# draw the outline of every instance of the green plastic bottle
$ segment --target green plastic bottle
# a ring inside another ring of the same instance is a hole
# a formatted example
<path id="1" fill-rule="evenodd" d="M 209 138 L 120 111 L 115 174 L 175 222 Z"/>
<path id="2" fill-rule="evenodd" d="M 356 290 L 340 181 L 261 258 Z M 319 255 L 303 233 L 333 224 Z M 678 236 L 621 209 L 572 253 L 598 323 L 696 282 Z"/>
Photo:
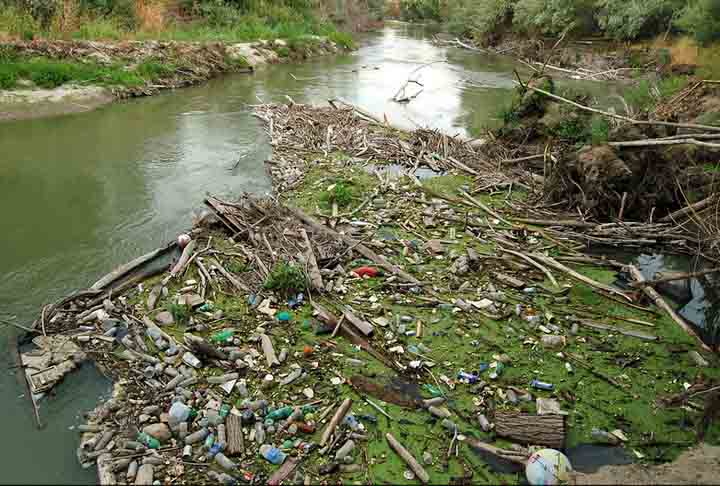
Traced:
<path id="1" fill-rule="evenodd" d="M 151 449 L 160 449 L 160 442 L 155 438 L 147 434 L 148 433 L 141 432 L 138 436 L 137 440 L 146 446 Z"/>
<path id="2" fill-rule="evenodd" d="M 232 338 L 234 334 L 234 330 L 232 329 L 226 329 L 224 330 L 219 332 L 215 334 L 210 338 L 214 342 L 221 343 L 226 342 Z"/>
<path id="3" fill-rule="evenodd" d="M 229 415 L 231 409 L 230 405 L 226 404 L 223 404 L 220 409 L 219 412 L 219 416 L 224 419 L 225 418 Z"/>
<path id="4" fill-rule="evenodd" d="M 301 409 L 304 415 L 310 414 L 316 410 L 314 406 L 312 405 L 306 405 L 301 408 Z"/>
<path id="5" fill-rule="evenodd" d="M 442 396 L 442 393 L 439 388 L 429 384 L 425 384 L 424 386 L 423 384 L 423 388 L 430 393 L 433 398 L 437 397 Z"/>
<path id="6" fill-rule="evenodd" d="M 293 411 L 293 407 L 289 406 L 285 406 L 277 409 L 267 414 L 266 417 L 275 421 L 281 420 L 287 418 L 291 415 Z"/>

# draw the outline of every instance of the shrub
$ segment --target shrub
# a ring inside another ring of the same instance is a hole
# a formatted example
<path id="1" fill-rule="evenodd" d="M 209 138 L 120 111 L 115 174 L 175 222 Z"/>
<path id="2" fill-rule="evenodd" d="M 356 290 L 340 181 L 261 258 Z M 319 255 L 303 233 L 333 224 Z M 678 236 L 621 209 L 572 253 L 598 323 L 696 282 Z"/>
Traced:
<path id="1" fill-rule="evenodd" d="M 301 269 L 290 263 L 282 262 L 274 266 L 264 284 L 264 289 L 279 291 L 288 294 L 305 290 L 307 286 L 307 280 L 305 275 Z"/>
<path id="2" fill-rule="evenodd" d="M 145 60 L 137 66 L 136 71 L 139 76 L 149 79 L 157 79 L 169 77 L 173 75 L 175 70 L 175 66 L 155 60 Z"/>
<path id="3" fill-rule="evenodd" d="M 17 79 L 17 72 L 10 66 L 0 64 L 0 89 L 6 90 L 11 89 L 15 86 Z"/>
<path id="4" fill-rule="evenodd" d="M 59 63 L 42 60 L 36 62 L 32 62 L 32 69 L 30 73 L 30 78 L 37 86 L 50 89 L 60 86 L 70 81 L 74 78 L 73 73 L 73 69 L 71 65 L 64 63 Z"/>
<path id="5" fill-rule="evenodd" d="M 519 0 L 514 7 L 513 25 L 516 29 L 527 32 L 541 32 L 545 34 L 558 34 L 564 31 L 585 32 L 591 32 L 594 26 L 593 11 L 593 0 Z"/>
<path id="6" fill-rule="evenodd" d="M 400 5 L 402 17 L 407 20 L 440 20 L 440 4 L 439 0 L 401 0 Z"/>
<path id="7" fill-rule="evenodd" d="M 597 21 L 601 28 L 616 39 L 627 40 L 654 35 L 668 29 L 675 14 L 680 11 L 685 2 L 681 0 L 637 0 L 633 1 L 623 0 L 599 0 L 596 16 Z"/>
<path id="8" fill-rule="evenodd" d="M 717 0 L 696 0 L 688 3 L 676 22 L 676 25 L 683 30 L 692 34 L 701 43 L 706 44 L 716 40 L 720 39 L 720 2 Z"/>
<path id="9" fill-rule="evenodd" d="M 467 5 L 457 8 L 454 12 L 451 21 L 452 27 L 457 31 L 460 27 L 467 33 L 474 35 L 481 35 L 496 31 L 500 26 L 504 25 L 512 13 L 512 0 L 470 0 Z"/>

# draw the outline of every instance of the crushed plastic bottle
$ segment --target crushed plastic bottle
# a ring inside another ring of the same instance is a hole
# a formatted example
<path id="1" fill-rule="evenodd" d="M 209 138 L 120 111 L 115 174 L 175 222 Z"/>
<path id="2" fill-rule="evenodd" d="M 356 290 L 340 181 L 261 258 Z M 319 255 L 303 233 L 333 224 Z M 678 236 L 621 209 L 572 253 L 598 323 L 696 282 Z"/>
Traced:
<path id="1" fill-rule="evenodd" d="M 144 432 L 140 432 L 138 435 L 137 440 L 141 443 L 147 447 L 151 449 L 160 449 L 160 442 L 155 438 Z"/>
<path id="2" fill-rule="evenodd" d="M 214 334 L 211 338 L 211 341 L 215 343 L 225 343 L 232 340 L 234 333 L 234 329 L 226 329 Z"/>
<path id="3" fill-rule="evenodd" d="M 277 314 L 277 320 L 283 322 L 288 322 L 292 320 L 292 315 L 291 313 L 286 311 L 282 311 Z"/>
<path id="4" fill-rule="evenodd" d="M 225 419 L 229 414 L 231 410 L 231 406 L 227 404 L 223 404 L 220 408 L 219 412 L 219 416 L 221 419 Z"/>
<path id="5" fill-rule="evenodd" d="M 176 425 L 182 422 L 186 422 L 190 416 L 191 410 L 193 410 L 182 402 L 174 402 L 171 407 L 169 411 L 169 415 L 168 422 L 172 425 Z"/>
<path id="6" fill-rule="evenodd" d="M 276 421 L 288 418 L 292 414 L 293 410 L 293 406 L 286 406 L 274 410 L 268 413 L 266 417 L 275 421 Z"/>
<path id="7" fill-rule="evenodd" d="M 427 391 L 433 397 L 438 397 L 442 396 L 442 393 L 439 388 L 436 387 L 430 384 L 425 384 L 424 386 L 423 384 L 423 389 Z"/>
<path id="8" fill-rule="evenodd" d="M 475 384 L 479 379 L 480 378 L 476 375 L 462 371 L 461 370 L 458 374 L 458 379 L 463 382 L 470 384 Z"/>
<path id="9" fill-rule="evenodd" d="M 279 465 L 283 463 L 286 457 L 285 453 L 279 449 L 273 446 L 266 444 L 262 444 L 259 451 L 262 456 L 269 462 L 276 465 Z"/>

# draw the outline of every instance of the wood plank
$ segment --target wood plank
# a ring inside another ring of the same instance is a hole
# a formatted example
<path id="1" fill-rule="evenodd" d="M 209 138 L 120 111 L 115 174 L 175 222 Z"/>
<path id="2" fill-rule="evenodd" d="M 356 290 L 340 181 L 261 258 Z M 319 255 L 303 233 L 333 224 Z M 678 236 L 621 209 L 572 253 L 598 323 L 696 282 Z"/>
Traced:
<path id="1" fill-rule="evenodd" d="M 540 415 L 512 412 L 498 412 L 495 416 L 495 428 L 497 435 L 527 445 L 542 445 L 558 449 L 564 448 L 565 442 L 565 417 L 561 415 Z"/>
<path id="2" fill-rule="evenodd" d="M 242 431 L 242 417 L 233 414 L 229 414 L 226 419 L 226 436 L 227 444 L 226 453 L 229 455 L 238 455 L 244 453 L 244 439 Z"/>

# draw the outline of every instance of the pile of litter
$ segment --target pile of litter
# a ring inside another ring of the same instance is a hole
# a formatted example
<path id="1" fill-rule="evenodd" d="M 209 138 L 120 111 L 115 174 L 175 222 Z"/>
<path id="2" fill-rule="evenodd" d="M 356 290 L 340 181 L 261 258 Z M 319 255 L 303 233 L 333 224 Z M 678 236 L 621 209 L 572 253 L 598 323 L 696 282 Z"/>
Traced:
<path id="1" fill-rule="evenodd" d="M 100 482 L 147 484 L 154 482 L 308 484 L 355 481 L 386 483 L 515 482 L 526 472 L 532 483 L 563 480 L 571 465 L 558 451 L 586 441 L 626 448 L 633 457 L 672 455 L 695 440 L 694 431 L 678 427 L 678 420 L 702 420 L 679 407 L 703 408 L 693 398 L 714 388 L 720 376 L 715 357 L 635 268 L 628 267 L 636 286 L 624 289 L 613 284 L 620 263 L 583 254 L 588 235 L 601 239 L 610 230 L 594 223 L 522 221 L 512 207 L 527 204 L 524 194 L 495 190 L 513 179 L 500 173 L 467 143 L 431 132 L 397 133 L 346 110 L 293 105 L 258 107 L 275 149 L 272 166 L 277 198 L 206 199 L 213 216 L 173 243 L 112 272 L 89 289 L 43 309 L 34 330 L 61 348 L 60 364 L 87 354 L 115 383 L 112 398 L 95 409 L 78 428 L 82 433 L 77 457 L 85 467 L 97 463 Z M 398 163 L 411 172 L 394 178 L 386 171 L 367 172 L 367 163 Z M 419 166 L 433 166 L 447 175 L 421 181 L 412 175 Z M 176 257 L 157 274 L 142 269 L 170 252 Z M 25 371 L 36 392 L 46 390 L 36 377 L 41 363 Z M 625 226 L 617 226 L 613 238 L 624 239 Z M 548 464 L 558 477 L 544 477 Z"/>

